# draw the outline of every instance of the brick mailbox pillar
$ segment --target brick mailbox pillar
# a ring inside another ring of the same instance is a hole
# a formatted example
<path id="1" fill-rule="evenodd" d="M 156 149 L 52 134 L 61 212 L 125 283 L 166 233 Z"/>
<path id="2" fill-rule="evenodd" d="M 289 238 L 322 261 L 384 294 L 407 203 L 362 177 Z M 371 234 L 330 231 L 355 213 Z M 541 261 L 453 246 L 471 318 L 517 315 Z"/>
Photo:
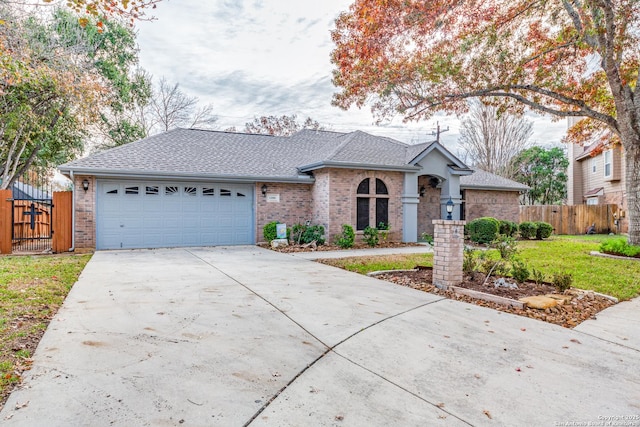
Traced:
<path id="1" fill-rule="evenodd" d="M 464 234 L 464 226 L 467 221 L 455 220 L 433 220 L 434 228 L 434 250 L 433 273 L 433 284 L 439 288 L 446 289 L 450 286 L 457 286 L 463 281 Z"/>

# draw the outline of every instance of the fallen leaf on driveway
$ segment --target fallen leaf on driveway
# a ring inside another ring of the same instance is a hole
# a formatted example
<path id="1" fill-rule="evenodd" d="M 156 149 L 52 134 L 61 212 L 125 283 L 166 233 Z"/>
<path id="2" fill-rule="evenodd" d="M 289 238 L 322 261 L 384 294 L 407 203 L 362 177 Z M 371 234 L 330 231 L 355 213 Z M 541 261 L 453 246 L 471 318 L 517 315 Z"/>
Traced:
<path id="1" fill-rule="evenodd" d="M 16 403 L 15 409 L 18 410 L 23 408 L 29 405 L 29 401 L 27 401 L 23 403 Z"/>
<path id="2" fill-rule="evenodd" d="M 578 344 L 582 344 L 581 343 L 578 339 L 572 339 L 570 341 Z"/>
<path id="3" fill-rule="evenodd" d="M 490 419 L 492 419 L 492 417 L 489 411 L 488 410 L 484 410 L 483 413 Z"/>

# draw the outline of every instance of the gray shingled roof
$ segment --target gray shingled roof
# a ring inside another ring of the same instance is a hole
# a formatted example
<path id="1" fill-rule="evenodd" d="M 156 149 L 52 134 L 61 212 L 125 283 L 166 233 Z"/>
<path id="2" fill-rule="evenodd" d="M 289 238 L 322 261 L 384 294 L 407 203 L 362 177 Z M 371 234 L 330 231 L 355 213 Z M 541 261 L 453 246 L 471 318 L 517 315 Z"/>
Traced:
<path id="1" fill-rule="evenodd" d="M 188 177 L 215 179 L 291 181 L 313 181 L 305 172 L 327 166 L 337 166 L 372 169 L 409 170 L 415 169 L 411 163 L 421 153 L 433 146 L 434 142 L 415 145 L 409 145 L 390 138 L 374 136 L 360 131 L 345 133 L 326 131 L 304 130 L 287 137 L 179 128 L 68 163 L 58 168 L 64 173 L 83 173 L 104 176 Z M 528 187 L 482 171 L 473 175 L 461 177 L 461 184 L 468 188 L 488 188 L 520 191 Z M 447 150 L 437 144 L 438 149 Z"/>
<path id="2" fill-rule="evenodd" d="M 315 153 L 330 152 L 338 143 L 334 134 L 324 138 L 316 138 L 311 135 L 301 135 L 294 143 L 288 138 L 261 135 L 188 129 L 175 129 L 168 132 L 153 136 L 71 162 L 60 167 L 63 172 L 68 171 L 119 174 L 129 173 L 178 176 L 255 177 L 286 178 L 293 179 L 298 176 L 297 166 L 308 162 Z"/>
<path id="3" fill-rule="evenodd" d="M 462 189 L 479 189 L 496 190 L 519 191 L 525 191 L 529 189 L 529 187 L 525 185 L 509 179 L 476 168 L 472 168 L 475 172 L 471 175 L 465 176 L 461 176 L 460 181 L 460 185 Z"/>
<path id="4" fill-rule="evenodd" d="M 77 173 L 154 175 L 227 177 L 253 179 L 262 178 L 288 180 L 309 179 L 298 170 L 306 165 L 323 164 L 343 164 L 353 166 L 410 169 L 405 160 L 408 145 L 389 138 L 379 137 L 362 132 L 343 133 L 323 131 L 303 130 L 289 137 L 284 137 L 191 129 L 176 129 L 84 158 L 60 166 L 60 170 L 66 173 L 73 171 Z"/>

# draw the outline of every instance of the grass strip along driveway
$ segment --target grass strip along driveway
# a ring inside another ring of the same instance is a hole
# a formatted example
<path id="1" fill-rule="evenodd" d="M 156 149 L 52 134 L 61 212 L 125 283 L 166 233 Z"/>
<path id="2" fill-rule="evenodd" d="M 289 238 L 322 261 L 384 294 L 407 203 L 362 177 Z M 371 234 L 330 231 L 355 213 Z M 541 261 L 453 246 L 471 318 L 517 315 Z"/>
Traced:
<path id="1" fill-rule="evenodd" d="M 616 297 L 620 300 L 627 300 L 640 295 L 640 261 L 603 258 L 591 256 L 589 252 L 598 250 L 601 242 L 610 236 L 597 235 L 599 236 L 555 236 L 545 241 L 518 241 L 519 256 L 528 266 L 530 270 L 534 268 L 543 272 L 549 282 L 554 273 L 570 273 L 573 277 L 573 287 L 586 290 L 590 290 Z M 403 255 L 364 257 L 323 260 L 323 263 L 343 268 L 363 274 L 373 271 L 401 269 L 410 269 L 418 265 L 432 266 L 433 254 L 422 254 L 420 255 Z M 496 250 L 493 256 L 498 257 Z"/>
<path id="2" fill-rule="evenodd" d="M 55 255 L 51 256 L 14 256 L 0 257 L 0 407 L 2 407 L 12 389 L 20 380 L 21 373 L 30 367 L 31 357 L 50 321 L 55 314 L 91 256 L 89 255 Z"/>

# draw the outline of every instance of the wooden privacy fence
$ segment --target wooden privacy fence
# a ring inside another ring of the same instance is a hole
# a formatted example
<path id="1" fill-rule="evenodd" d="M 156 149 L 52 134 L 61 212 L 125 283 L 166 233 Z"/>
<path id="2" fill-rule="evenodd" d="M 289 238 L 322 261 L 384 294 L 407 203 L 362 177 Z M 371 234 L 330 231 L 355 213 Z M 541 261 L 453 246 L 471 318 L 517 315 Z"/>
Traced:
<path id="1" fill-rule="evenodd" d="M 585 234 L 586 230 L 590 225 L 595 224 L 596 233 L 608 233 L 616 230 L 614 223 L 614 213 L 618 213 L 618 207 L 614 204 L 608 204 L 606 205 L 552 205 L 530 206 L 520 206 L 519 218 L 520 222 L 529 221 L 543 221 L 549 223 L 553 226 L 555 234 L 559 234 L 576 235 Z"/>
<path id="2" fill-rule="evenodd" d="M 32 205 L 26 200 L 17 200 L 14 207 L 11 190 L 0 190 L 0 254 L 11 254 L 13 249 L 14 235 L 38 238 L 45 234 L 44 228 L 51 226 L 53 231 L 51 242 L 51 251 L 56 252 L 66 252 L 72 247 L 72 192 L 54 192 L 52 200 L 53 207 L 50 214 L 45 214 L 45 209 L 40 213 L 32 231 L 24 219 L 24 212 Z M 39 212 L 41 203 L 35 202 L 33 207 Z"/>
<path id="3" fill-rule="evenodd" d="M 40 202 L 33 202 L 29 200 L 15 200 L 13 207 L 13 234 L 14 238 L 18 236 L 26 238 L 43 238 L 48 235 L 51 225 L 51 207 L 44 203 Z M 35 214 L 33 220 L 35 226 L 31 229 L 31 218 L 27 214 L 31 212 Z"/>
<path id="4" fill-rule="evenodd" d="M 72 208 L 73 192 L 69 191 L 63 192 L 53 192 L 53 228 L 52 251 L 56 253 L 68 251 L 72 245 Z"/>

